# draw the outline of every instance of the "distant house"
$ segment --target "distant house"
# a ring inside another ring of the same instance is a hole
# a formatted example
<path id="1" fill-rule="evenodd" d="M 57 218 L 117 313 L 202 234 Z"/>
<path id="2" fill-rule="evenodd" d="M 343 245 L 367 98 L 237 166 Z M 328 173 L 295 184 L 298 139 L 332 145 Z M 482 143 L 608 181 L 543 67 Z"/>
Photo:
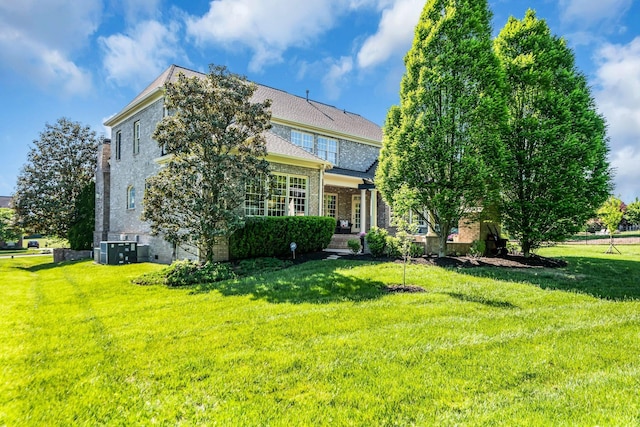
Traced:
<path id="1" fill-rule="evenodd" d="M 9 196 L 0 196 L 0 208 L 11 208 L 11 202 L 12 198 Z"/>
<path id="2" fill-rule="evenodd" d="M 258 85 L 252 101 L 260 102 L 268 99 L 272 101 L 272 128 L 265 134 L 268 153 L 267 159 L 286 199 L 259 201 L 249 193 L 245 196 L 244 214 L 249 215 L 278 216 L 297 215 L 321 215 L 333 217 L 346 233 L 356 233 L 369 230 L 371 226 L 389 227 L 389 210 L 373 183 L 382 137 L 381 127 L 357 114 L 263 85 Z M 118 113 L 106 121 L 105 125 L 111 127 L 111 139 L 103 141 L 99 147 L 98 165 L 96 176 L 96 222 L 93 247 L 99 247 L 99 241 L 118 240 L 137 241 L 139 245 L 148 246 L 149 260 L 168 264 L 175 258 L 189 257 L 189 254 L 173 247 L 160 236 L 152 236 L 149 224 L 140 220 L 145 180 L 156 173 L 165 157 L 152 135 L 157 125 L 166 113 L 164 105 L 164 83 L 176 81 L 179 73 L 190 76 L 205 77 L 202 73 L 172 65 Z M 225 258 L 225 251 L 221 250 L 220 260 Z"/>
<path id="3" fill-rule="evenodd" d="M 23 243 L 22 236 L 17 240 L 19 241 L 7 242 L 0 240 L 0 249 L 22 248 Z M 0 208 L 12 208 L 12 198 L 9 196 L 0 196 Z"/>

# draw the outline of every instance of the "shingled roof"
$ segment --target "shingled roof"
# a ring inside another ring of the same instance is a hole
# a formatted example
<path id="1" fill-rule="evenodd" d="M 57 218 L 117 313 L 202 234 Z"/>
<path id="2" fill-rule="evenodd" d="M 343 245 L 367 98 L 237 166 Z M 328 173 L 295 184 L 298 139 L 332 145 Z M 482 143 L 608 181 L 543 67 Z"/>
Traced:
<path id="1" fill-rule="evenodd" d="M 330 163 L 307 151 L 291 143 L 283 138 L 272 132 L 268 131 L 265 134 L 266 145 L 268 153 L 289 157 L 293 157 L 319 163 L 327 163 L 327 166 L 330 166 Z"/>
<path id="2" fill-rule="evenodd" d="M 258 84 L 252 100 L 254 102 L 261 102 L 268 99 L 272 100 L 271 112 L 274 121 L 281 120 L 320 129 L 324 129 L 348 136 L 364 139 L 376 143 L 380 143 L 382 139 L 382 131 L 380 126 L 357 114 L 322 103 L 291 94 L 285 91 Z M 124 108 L 123 112 L 128 110 L 149 96 L 162 89 L 167 82 L 175 82 L 181 72 L 188 77 L 204 77 L 205 74 L 191 70 L 175 65 L 171 65 L 130 103 Z"/>

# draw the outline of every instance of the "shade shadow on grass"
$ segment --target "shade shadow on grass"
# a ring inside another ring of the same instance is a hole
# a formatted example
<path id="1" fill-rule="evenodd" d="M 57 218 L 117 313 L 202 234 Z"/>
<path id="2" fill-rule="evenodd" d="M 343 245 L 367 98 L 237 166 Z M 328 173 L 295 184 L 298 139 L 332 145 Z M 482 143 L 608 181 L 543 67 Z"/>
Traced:
<path id="1" fill-rule="evenodd" d="M 477 303 L 491 307 L 496 308 L 515 309 L 520 308 L 507 301 L 491 300 L 482 296 L 476 295 L 469 295 L 465 294 L 455 293 L 446 292 L 445 294 L 460 301 Z"/>
<path id="2" fill-rule="evenodd" d="M 21 270 L 32 272 L 36 272 L 40 271 L 47 270 L 54 268 L 66 266 L 84 262 L 88 259 L 80 259 L 82 260 L 66 261 L 58 263 L 50 262 L 51 263 L 38 264 L 30 267 L 26 267 L 18 266 L 17 268 Z"/>
<path id="3" fill-rule="evenodd" d="M 379 298 L 387 293 L 384 290 L 385 283 L 355 277 L 336 271 L 342 264 L 330 262 L 318 261 L 270 273 L 198 286 L 192 292 L 197 293 L 203 293 L 217 291 L 226 296 L 236 296 L 249 295 L 256 299 L 260 299 L 273 303 L 315 303 L 320 304 L 334 302 L 360 302 Z"/>
<path id="4" fill-rule="evenodd" d="M 477 277 L 489 278 L 497 280 L 527 283 L 537 286 L 542 289 L 557 290 L 582 293 L 598 298 L 619 301 L 640 299 L 640 263 L 634 261 L 583 257 L 574 257 L 568 256 L 561 258 L 569 262 L 567 267 L 551 269 L 547 268 L 543 269 L 536 268 L 524 269 L 496 268 L 481 268 L 457 269 L 459 273 Z"/>

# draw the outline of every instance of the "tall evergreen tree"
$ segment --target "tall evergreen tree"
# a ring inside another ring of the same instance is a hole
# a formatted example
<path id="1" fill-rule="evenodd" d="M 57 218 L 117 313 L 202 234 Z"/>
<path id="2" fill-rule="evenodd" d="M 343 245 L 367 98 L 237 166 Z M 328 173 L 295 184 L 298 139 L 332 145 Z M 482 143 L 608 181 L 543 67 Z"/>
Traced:
<path id="1" fill-rule="evenodd" d="M 559 241 L 580 230 L 588 219 L 593 217 L 610 192 L 611 175 L 607 159 L 608 150 L 605 121 L 598 113 L 585 78 L 576 68 L 573 54 L 563 39 L 552 35 L 545 21 L 536 18 L 535 12 L 528 10 L 522 21 L 511 17 L 494 42 L 494 48 L 507 77 L 508 109 L 508 126 L 503 139 L 506 157 L 501 176 L 502 186 L 501 210 L 503 222 L 511 236 L 519 240 L 525 255 L 546 241 Z"/>
<path id="2" fill-rule="evenodd" d="M 249 100 L 257 87 L 242 77 L 231 73 L 224 67 L 211 66 L 209 74 L 202 78 L 179 75 L 177 82 L 165 86 L 165 107 L 171 112 L 158 125 L 153 136 L 171 158 L 158 174 L 148 179 L 144 197 L 143 219 L 150 221 L 152 231 L 175 245 L 198 247 L 201 261 L 214 261 L 214 250 L 219 238 L 226 238 L 243 224 L 242 206 L 244 202 L 245 186 L 267 176 L 269 172 L 266 157 L 266 144 L 263 133 L 270 127 L 270 102 L 253 103 Z"/>
<path id="3" fill-rule="evenodd" d="M 21 231 L 15 226 L 14 215 L 13 209 L 7 208 L 0 208 L 0 242 L 6 242 L 20 239 Z"/>
<path id="4" fill-rule="evenodd" d="M 93 234 L 95 227 L 95 183 L 92 181 L 84 187 L 76 199 L 74 208 L 74 223 L 70 226 L 68 234 L 68 239 L 71 249 L 78 250 L 86 250 L 91 249 L 93 242 Z"/>
<path id="5" fill-rule="evenodd" d="M 97 157 L 97 141 L 95 133 L 89 127 L 62 117 L 54 125 L 46 124 L 44 131 L 40 133 L 40 139 L 33 141 L 34 146 L 28 154 L 28 160 L 18 177 L 16 192 L 13 198 L 18 225 L 26 231 L 42 233 L 52 237 L 67 238 L 71 225 L 77 222 L 75 206 L 76 201 L 83 189 L 94 180 Z"/>
<path id="6" fill-rule="evenodd" d="M 406 72 L 402 80 L 400 91 L 400 105 L 391 107 L 384 128 L 384 136 L 376 182 L 386 200 L 391 204 L 394 194 L 405 184 L 415 195 L 420 213 L 428 209 L 439 232 L 440 242 L 439 256 L 445 256 L 447 235 L 462 217 L 491 201 L 491 189 L 496 189 L 494 167 L 501 163 L 498 143 L 502 120 L 505 114 L 503 95 L 503 79 L 500 68 L 492 50 L 490 19 L 491 15 L 486 0 L 429 0 L 423 10 L 416 29 L 412 47 L 405 58 Z"/>

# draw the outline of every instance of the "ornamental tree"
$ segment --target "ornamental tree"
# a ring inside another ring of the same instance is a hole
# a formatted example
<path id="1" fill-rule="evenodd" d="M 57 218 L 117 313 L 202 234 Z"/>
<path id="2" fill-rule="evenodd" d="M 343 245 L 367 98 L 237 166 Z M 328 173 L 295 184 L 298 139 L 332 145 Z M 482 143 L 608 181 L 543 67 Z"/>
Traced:
<path id="1" fill-rule="evenodd" d="M 623 204 L 621 200 L 613 196 L 610 196 L 597 211 L 598 216 L 607 228 L 610 236 L 610 244 L 609 251 L 611 251 L 613 247 L 613 236 L 624 216 Z"/>
<path id="2" fill-rule="evenodd" d="M 170 113 L 157 126 L 153 136 L 168 155 L 168 161 L 158 174 L 148 179 L 144 196 L 142 218 L 150 222 L 153 233 L 176 245 L 197 247 L 202 261 L 210 262 L 214 260 L 214 249 L 220 238 L 226 238 L 243 224 L 242 206 L 244 202 L 245 186 L 269 174 L 264 133 L 270 126 L 270 101 L 252 103 L 250 99 L 256 88 L 254 84 L 220 66 L 211 66 L 209 74 L 202 78 L 179 75 L 175 83 L 167 83 L 165 87 L 165 106 Z"/>
<path id="3" fill-rule="evenodd" d="M 611 174 L 607 158 L 608 151 L 605 120 L 597 111 L 585 77 L 575 66 L 573 53 L 562 39 L 552 35 L 545 21 L 537 19 L 534 12 L 529 10 L 522 21 L 511 17 L 494 42 L 494 48 L 506 75 L 508 115 L 507 126 L 503 139 L 505 157 L 501 169 L 501 208 L 502 220 L 510 235 L 520 241 L 525 256 L 544 242 L 562 240 L 578 232 L 608 196 L 611 188 Z"/>
<path id="4" fill-rule="evenodd" d="M 77 222 L 75 204 L 83 189 L 94 180 L 97 156 L 97 141 L 95 133 L 88 127 L 61 117 L 54 125 L 46 124 L 38 140 L 33 141 L 34 147 L 30 149 L 27 162 L 18 176 L 16 191 L 13 197 L 15 211 L 18 225 L 27 231 L 42 233 L 52 237 L 67 238 L 71 225 Z"/>
<path id="5" fill-rule="evenodd" d="M 0 241 L 7 242 L 19 239 L 21 234 L 20 230 L 15 225 L 14 217 L 14 213 L 13 209 L 7 208 L 0 208 Z"/>
<path id="6" fill-rule="evenodd" d="M 400 87 L 400 105 L 390 107 L 384 127 L 384 136 L 376 178 L 376 183 L 388 204 L 392 205 L 395 193 L 404 185 L 415 194 L 417 205 L 415 213 L 420 215 L 428 209 L 439 233 L 439 256 L 445 256 L 447 236 L 450 229 L 458 224 L 460 218 L 491 201 L 492 189 L 496 188 L 494 168 L 500 164 L 499 140 L 501 122 L 505 114 L 503 95 L 503 75 L 492 50 L 490 19 L 491 15 L 486 0 L 429 0 L 425 6 L 416 28 L 412 47 L 405 57 L 406 70 Z"/>

